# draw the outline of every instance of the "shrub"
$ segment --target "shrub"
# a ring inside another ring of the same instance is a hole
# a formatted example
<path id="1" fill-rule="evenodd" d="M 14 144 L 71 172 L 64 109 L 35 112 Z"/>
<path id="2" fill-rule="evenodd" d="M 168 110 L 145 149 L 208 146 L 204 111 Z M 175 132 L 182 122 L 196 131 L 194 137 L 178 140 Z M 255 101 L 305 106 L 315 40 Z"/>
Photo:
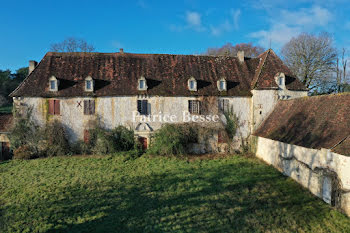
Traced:
<path id="1" fill-rule="evenodd" d="M 118 126 L 113 130 L 112 131 L 115 143 L 115 147 L 116 151 L 128 151 L 134 148 L 135 143 L 134 132 L 135 131 L 125 128 L 127 127 L 122 126 Z"/>
<path id="2" fill-rule="evenodd" d="M 42 130 L 43 142 L 42 140 L 43 145 L 42 154 L 45 156 L 57 156 L 69 154 L 70 150 L 66 131 L 64 127 L 59 121 L 55 120 L 55 121 L 48 123 Z"/>
<path id="3" fill-rule="evenodd" d="M 159 155 L 181 155 L 186 153 L 186 148 L 188 143 L 192 143 L 197 142 L 198 138 L 198 129 L 192 125 L 188 124 L 164 124 L 155 134 L 151 146 L 148 153 Z"/>
<path id="4" fill-rule="evenodd" d="M 91 149 L 92 154 L 105 154 L 112 153 L 116 152 L 113 135 L 110 131 L 106 130 L 99 126 L 97 126 L 94 128 L 89 130 L 90 135 L 88 144 Z"/>
<path id="5" fill-rule="evenodd" d="M 111 131 L 107 130 L 97 124 L 93 129 L 89 130 L 90 136 L 88 144 L 91 148 L 91 152 L 95 154 L 106 154 L 113 153 L 121 151 L 128 151 L 133 149 L 135 144 L 134 133 L 132 130 L 130 130 L 123 126 L 119 126 L 112 130 Z"/>
<path id="6" fill-rule="evenodd" d="M 89 145 L 82 140 L 79 140 L 73 143 L 72 144 L 70 148 L 71 152 L 74 154 L 89 154 L 91 153 L 91 149 Z"/>
<path id="7" fill-rule="evenodd" d="M 238 117 L 234 114 L 231 112 L 227 112 L 223 115 L 225 115 L 226 121 L 225 129 L 228 135 L 229 139 L 232 139 L 236 134 L 236 133 L 238 126 Z"/>
<path id="8" fill-rule="evenodd" d="M 16 159 L 31 159 L 39 157 L 37 156 L 35 148 L 32 147 L 28 145 L 23 145 L 17 148 L 13 151 L 13 158 Z"/>
<path id="9" fill-rule="evenodd" d="M 28 145 L 33 148 L 36 147 L 37 144 L 40 138 L 39 131 L 39 127 L 33 122 L 31 118 L 31 114 L 32 110 L 30 109 L 29 109 L 26 114 L 22 115 L 17 112 L 14 113 L 14 123 L 10 130 L 9 137 L 9 141 L 10 139 L 11 146 L 14 150 L 24 145 Z"/>

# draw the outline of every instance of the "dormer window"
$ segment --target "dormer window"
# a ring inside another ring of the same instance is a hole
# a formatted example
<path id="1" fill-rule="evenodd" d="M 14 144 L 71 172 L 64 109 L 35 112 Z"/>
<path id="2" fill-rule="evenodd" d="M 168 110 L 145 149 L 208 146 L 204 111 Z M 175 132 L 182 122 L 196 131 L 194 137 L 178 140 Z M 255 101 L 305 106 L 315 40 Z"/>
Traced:
<path id="1" fill-rule="evenodd" d="M 226 91 L 227 89 L 227 83 L 225 79 L 226 78 L 223 78 L 218 81 L 217 82 L 217 86 L 219 91 Z"/>
<path id="2" fill-rule="evenodd" d="M 94 89 L 94 82 L 92 78 L 93 77 L 88 76 L 85 80 L 85 91 L 90 92 L 92 92 Z"/>
<path id="3" fill-rule="evenodd" d="M 49 80 L 49 90 L 52 91 L 58 91 L 58 81 L 53 75 Z"/>
<path id="4" fill-rule="evenodd" d="M 138 90 L 147 90 L 148 86 L 147 88 L 147 83 L 145 78 L 143 76 L 139 79 L 138 84 Z"/>
<path id="5" fill-rule="evenodd" d="M 285 74 L 283 73 L 279 73 L 276 78 L 276 82 L 280 88 L 284 89 L 285 87 Z"/>
<path id="6" fill-rule="evenodd" d="M 197 82 L 192 76 L 188 81 L 188 89 L 191 91 L 197 91 Z"/>

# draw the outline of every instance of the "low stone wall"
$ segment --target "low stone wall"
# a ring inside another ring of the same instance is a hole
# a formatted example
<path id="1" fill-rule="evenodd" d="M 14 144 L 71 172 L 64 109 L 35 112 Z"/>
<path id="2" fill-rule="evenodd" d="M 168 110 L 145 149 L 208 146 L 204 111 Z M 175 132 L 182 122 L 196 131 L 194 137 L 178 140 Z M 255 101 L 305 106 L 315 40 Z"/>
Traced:
<path id="1" fill-rule="evenodd" d="M 289 144 L 260 137 L 256 137 L 256 156 L 259 158 L 272 165 L 284 174 L 290 177 L 311 191 L 315 195 L 321 198 L 327 203 L 340 209 L 350 216 L 350 157 L 344 156 L 330 151 L 326 149 L 317 150 Z"/>

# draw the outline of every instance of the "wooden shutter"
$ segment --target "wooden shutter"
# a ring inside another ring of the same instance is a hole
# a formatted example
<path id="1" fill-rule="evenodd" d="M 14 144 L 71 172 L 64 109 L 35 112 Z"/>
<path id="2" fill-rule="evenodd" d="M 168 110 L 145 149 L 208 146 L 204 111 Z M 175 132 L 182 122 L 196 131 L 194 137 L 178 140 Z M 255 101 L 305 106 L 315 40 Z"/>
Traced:
<path id="1" fill-rule="evenodd" d="M 192 102 L 190 99 L 188 102 L 188 110 L 191 114 L 192 112 Z"/>
<path id="2" fill-rule="evenodd" d="M 200 101 L 196 101 L 197 103 L 197 113 L 200 114 L 201 114 L 201 102 Z"/>
<path id="3" fill-rule="evenodd" d="M 90 108 L 91 112 L 90 110 L 90 114 L 93 114 L 91 115 L 95 114 L 95 100 L 90 100 L 90 106 L 91 104 Z"/>
<path id="4" fill-rule="evenodd" d="M 219 99 L 218 102 L 218 106 L 219 112 L 223 112 L 223 106 L 222 99 Z"/>
<path id="5" fill-rule="evenodd" d="M 137 109 L 140 114 L 142 113 L 142 101 L 141 100 L 137 100 Z"/>
<path id="6" fill-rule="evenodd" d="M 49 109 L 48 110 L 50 115 L 54 115 L 54 100 L 50 100 L 52 99 L 48 100 L 49 105 Z"/>
<path id="7" fill-rule="evenodd" d="M 60 115 L 60 100 L 54 100 L 54 114 L 56 115 Z"/>
<path id="8" fill-rule="evenodd" d="M 148 101 L 147 100 L 143 100 L 142 103 L 142 114 L 147 115 L 148 113 Z"/>
<path id="9" fill-rule="evenodd" d="M 228 112 L 229 110 L 229 100 L 227 99 L 220 99 L 219 102 L 219 111 L 223 113 Z"/>
<path id="10" fill-rule="evenodd" d="M 88 115 L 88 102 L 89 104 L 88 100 L 84 100 L 84 115 Z"/>

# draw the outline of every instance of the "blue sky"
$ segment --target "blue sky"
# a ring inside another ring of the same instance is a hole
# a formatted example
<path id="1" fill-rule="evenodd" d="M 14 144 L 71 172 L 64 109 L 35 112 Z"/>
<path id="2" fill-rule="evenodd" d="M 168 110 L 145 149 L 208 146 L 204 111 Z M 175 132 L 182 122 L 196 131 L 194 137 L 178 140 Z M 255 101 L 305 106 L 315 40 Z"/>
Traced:
<path id="1" fill-rule="evenodd" d="M 98 0 L 94 1 L 87 0 L 83 1 L 67 0 L 54 1 L 50 0 L 40 1 L 8 1 L 0 0 L 0 69 L 8 69 L 15 70 L 28 64 L 28 60 L 32 59 L 40 61 L 53 43 L 62 41 L 66 38 L 71 36 L 85 39 L 96 47 L 97 52 L 117 52 L 121 46 L 125 52 L 148 53 L 197 54 L 204 52 L 208 47 L 219 47 L 228 42 L 233 44 L 245 42 L 252 42 L 267 48 L 271 39 L 271 47 L 278 52 L 282 45 L 292 37 L 304 31 L 316 33 L 327 30 L 333 36 L 336 48 L 350 47 L 350 4 L 345 0 L 335 0 L 331 1 L 321 0 L 304 0 L 282 1 L 276 0 L 216 1 L 210 0 L 202 1 L 198 0 L 156 1 L 147 0 L 111 1 Z"/>

